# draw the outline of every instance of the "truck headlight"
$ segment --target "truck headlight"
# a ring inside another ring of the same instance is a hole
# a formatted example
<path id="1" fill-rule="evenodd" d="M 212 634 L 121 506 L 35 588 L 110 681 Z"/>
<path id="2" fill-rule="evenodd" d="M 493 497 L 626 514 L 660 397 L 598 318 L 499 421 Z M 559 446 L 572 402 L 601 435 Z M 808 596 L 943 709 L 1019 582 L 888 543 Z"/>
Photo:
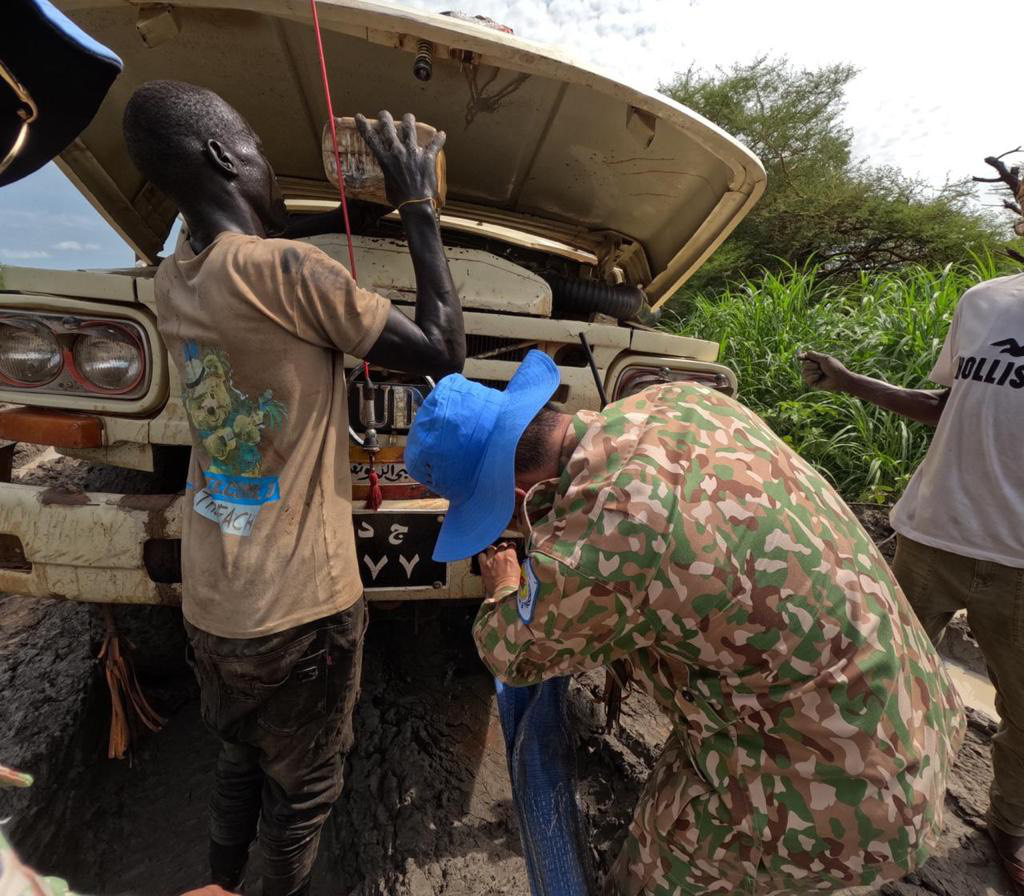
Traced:
<path id="1" fill-rule="evenodd" d="M 5 403 L 22 403 L 35 406 L 120 412 L 121 406 L 134 413 L 143 404 L 148 411 L 165 397 L 166 375 L 162 357 L 154 359 L 151 345 L 159 344 L 156 329 L 147 312 L 127 307 L 113 306 L 108 317 L 107 306 L 92 302 L 58 298 L 0 294 L 0 301 L 23 306 L 12 308 L 0 306 L 0 400 Z M 67 301 L 67 310 L 35 309 L 32 302 L 60 303 Z"/>
<path id="2" fill-rule="evenodd" d="M 61 348 L 55 336 L 47 327 L 31 319 L 11 317 L 0 321 L 0 374 L 17 385 L 38 386 L 51 382 L 59 373 L 63 365 Z"/>
<path id="3" fill-rule="evenodd" d="M 116 326 L 96 324 L 88 327 L 75 340 L 73 350 L 74 368 L 88 382 L 83 384 L 105 392 L 119 393 L 131 390 L 138 384 L 145 370 L 143 348 L 133 334 Z"/>

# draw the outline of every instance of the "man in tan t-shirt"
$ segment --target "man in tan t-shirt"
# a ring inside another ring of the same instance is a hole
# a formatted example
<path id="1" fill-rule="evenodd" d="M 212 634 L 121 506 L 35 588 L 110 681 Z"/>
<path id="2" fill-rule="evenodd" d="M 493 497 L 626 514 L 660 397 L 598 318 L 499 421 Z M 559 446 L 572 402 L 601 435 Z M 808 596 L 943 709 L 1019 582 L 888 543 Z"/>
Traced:
<path id="1" fill-rule="evenodd" d="M 176 203 L 186 223 L 178 247 L 157 271 L 155 284 L 160 331 L 180 374 L 193 440 L 182 548 L 183 610 L 206 721 L 223 740 L 211 803 L 210 860 L 214 883 L 237 889 L 258 824 L 265 896 L 306 894 L 322 826 L 341 789 L 344 758 L 353 743 L 352 714 L 357 696 L 366 616 L 352 535 L 344 352 L 396 370 L 439 376 L 461 369 L 466 354 L 462 312 L 443 251 L 433 205 L 436 157 L 445 135 L 420 149 L 411 115 L 397 127 L 385 111 L 376 131 L 360 118 L 360 130 L 385 172 L 389 202 L 400 211 L 417 277 L 415 322 L 379 295 L 359 288 L 343 266 L 309 244 L 270 237 L 289 223 L 278 184 L 258 138 L 238 113 L 213 92 L 181 82 L 154 81 L 139 87 L 126 108 L 124 126 L 129 152 L 142 174 Z"/>

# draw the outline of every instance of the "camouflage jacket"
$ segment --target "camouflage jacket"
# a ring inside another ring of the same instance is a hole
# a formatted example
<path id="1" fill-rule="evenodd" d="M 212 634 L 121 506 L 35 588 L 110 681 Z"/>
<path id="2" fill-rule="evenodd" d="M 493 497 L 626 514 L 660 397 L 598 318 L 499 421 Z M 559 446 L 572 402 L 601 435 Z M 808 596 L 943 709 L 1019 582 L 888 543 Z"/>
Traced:
<path id="1" fill-rule="evenodd" d="M 963 734 L 963 707 L 930 642 L 871 539 L 828 483 L 751 412 L 729 397 L 694 384 L 666 384 L 575 418 L 560 478 L 537 486 L 526 499 L 531 529 L 520 592 L 496 595 L 482 606 L 473 631 L 482 656 L 497 677 L 520 686 L 626 659 L 636 680 L 673 721 L 675 743 L 728 818 L 756 844 L 754 864 L 770 873 L 808 877 L 837 866 L 844 880 L 868 882 L 904 873 L 920 863 L 941 823 L 946 777 Z M 668 794 L 663 803 L 670 811 L 682 801 Z M 662 785 L 690 788 L 692 778 Z"/>

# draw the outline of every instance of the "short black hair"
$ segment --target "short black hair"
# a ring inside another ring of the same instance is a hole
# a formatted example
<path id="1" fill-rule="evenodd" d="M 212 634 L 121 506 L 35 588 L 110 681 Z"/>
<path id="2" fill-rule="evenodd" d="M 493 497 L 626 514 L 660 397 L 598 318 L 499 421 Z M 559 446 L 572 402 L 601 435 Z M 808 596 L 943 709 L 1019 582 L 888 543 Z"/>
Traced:
<path id="1" fill-rule="evenodd" d="M 141 174 L 179 205 L 202 186 L 195 181 L 207 171 L 201 151 L 207 140 L 215 139 L 229 146 L 253 131 L 238 112 L 213 91 L 185 82 L 170 80 L 152 80 L 144 83 L 133 93 L 124 111 L 123 130 L 129 154 Z"/>
<path id="2" fill-rule="evenodd" d="M 515 456 L 515 471 L 517 475 L 530 473 L 537 469 L 550 459 L 550 436 L 557 428 L 561 414 L 550 402 L 540 410 L 524 431 L 517 445 Z"/>

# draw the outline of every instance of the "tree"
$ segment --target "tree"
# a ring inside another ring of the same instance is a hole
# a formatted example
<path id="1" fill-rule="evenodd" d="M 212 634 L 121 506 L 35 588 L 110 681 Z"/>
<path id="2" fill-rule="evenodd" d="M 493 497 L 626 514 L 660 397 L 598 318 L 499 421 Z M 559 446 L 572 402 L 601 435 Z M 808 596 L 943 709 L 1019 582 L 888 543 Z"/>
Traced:
<path id="1" fill-rule="evenodd" d="M 692 68 L 660 88 L 662 92 L 705 116 L 741 140 L 761 158 L 769 179 L 765 196 L 711 260 L 687 284 L 683 292 L 714 291 L 741 275 L 754 275 L 759 268 L 775 272 L 788 265 L 820 264 L 822 273 L 840 280 L 862 272 L 882 272 L 913 263 L 934 267 L 970 260 L 971 255 L 993 249 L 1003 241 L 998 224 L 972 206 L 973 188 L 968 181 L 948 183 L 936 189 L 891 167 L 875 167 L 852 157 L 853 132 L 842 123 L 845 89 L 857 72 L 851 65 L 837 64 L 813 70 L 796 70 L 785 59 L 762 58 L 709 74 Z"/>
<path id="2" fill-rule="evenodd" d="M 985 163 L 995 169 L 997 176 L 993 178 L 972 176 L 973 183 L 998 184 L 1010 189 L 1010 198 L 1003 197 L 1000 204 L 1002 208 L 1013 216 L 1013 227 L 1015 234 L 1024 238 L 1024 181 L 1021 177 L 1021 165 L 1007 166 L 1002 159 L 1012 155 L 1024 152 L 1024 147 L 1019 147 L 1004 153 L 997 157 L 985 157 Z M 1006 247 L 1005 252 L 1006 256 L 1024 265 L 1024 254 L 1011 247 Z"/>

